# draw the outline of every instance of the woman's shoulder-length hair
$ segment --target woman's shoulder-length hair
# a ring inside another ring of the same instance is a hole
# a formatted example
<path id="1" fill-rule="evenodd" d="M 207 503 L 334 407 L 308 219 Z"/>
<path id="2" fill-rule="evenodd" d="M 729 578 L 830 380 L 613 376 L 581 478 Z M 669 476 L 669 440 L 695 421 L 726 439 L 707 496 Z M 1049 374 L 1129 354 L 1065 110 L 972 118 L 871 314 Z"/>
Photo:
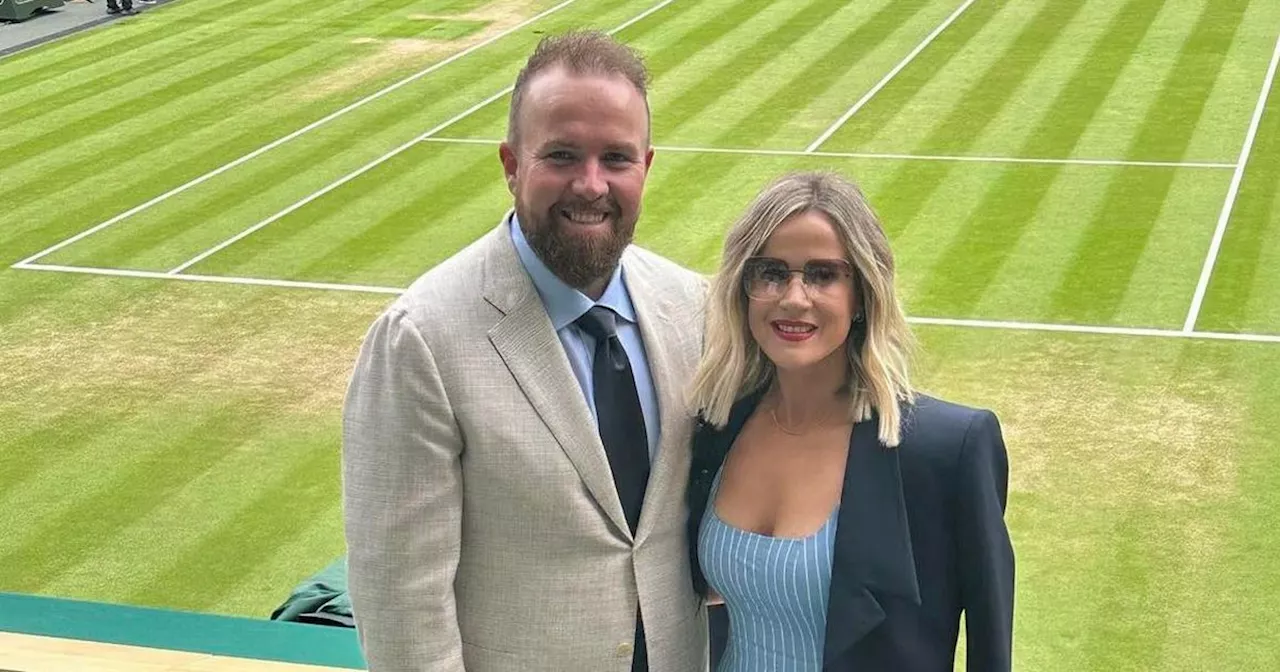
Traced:
<path id="1" fill-rule="evenodd" d="M 909 365 L 913 339 L 895 291 L 893 257 L 887 238 L 875 214 L 857 185 L 835 174 L 822 172 L 801 172 L 784 175 L 764 188 L 727 232 L 720 267 L 712 281 L 708 298 L 704 353 L 690 388 L 690 403 L 707 423 L 723 428 L 736 401 L 773 383 L 774 367 L 755 342 L 747 324 L 747 300 L 742 277 L 747 260 L 758 253 L 777 227 L 789 218 L 804 212 L 818 212 L 830 221 L 843 244 L 849 261 L 855 270 L 855 286 L 861 301 L 862 321 L 854 324 L 845 346 L 850 372 L 848 388 L 851 420 L 858 422 L 878 418 L 878 437 L 885 446 L 897 446 L 900 441 L 902 406 L 915 400 L 909 381 Z"/>

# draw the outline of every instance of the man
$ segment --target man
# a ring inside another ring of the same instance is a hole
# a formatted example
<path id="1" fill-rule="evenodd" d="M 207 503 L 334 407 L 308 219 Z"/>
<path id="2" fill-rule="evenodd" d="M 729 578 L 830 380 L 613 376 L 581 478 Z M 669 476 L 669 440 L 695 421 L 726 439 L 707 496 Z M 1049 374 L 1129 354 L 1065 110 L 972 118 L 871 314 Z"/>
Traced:
<path id="1" fill-rule="evenodd" d="M 365 340 L 350 385 L 344 413 L 344 497 L 353 610 L 371 671 L 556 672 L 702 672 L 707 666 L 705 610 L 692 588 L 683 524 L 692 420 L 682 390 L 700 355 L 703 281 L 693 273 L 630 245 L 652 156 L 645 68 L 633 51 L 598 33 L 575 33 L 542 41 L 517 79 L 510 109 L 508 138 L 498 152 L 515 205 L 497 228 L 424 275 L 374 323 Z"/>

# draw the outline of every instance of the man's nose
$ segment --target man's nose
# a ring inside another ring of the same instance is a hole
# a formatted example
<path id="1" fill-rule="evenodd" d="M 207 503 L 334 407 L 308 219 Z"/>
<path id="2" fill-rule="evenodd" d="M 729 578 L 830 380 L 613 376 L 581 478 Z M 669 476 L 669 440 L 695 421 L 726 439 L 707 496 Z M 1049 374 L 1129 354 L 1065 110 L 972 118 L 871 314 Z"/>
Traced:
<path id="1" fill-rule="evenodd" d="M 572 186 L 575 194 L 584 200 L 593 201 L 602 197 L 608 193 L 608 186 L 603 169 L 598 160 L 594 159 L 589 159 L 582 164 L 581 169 Z"/>

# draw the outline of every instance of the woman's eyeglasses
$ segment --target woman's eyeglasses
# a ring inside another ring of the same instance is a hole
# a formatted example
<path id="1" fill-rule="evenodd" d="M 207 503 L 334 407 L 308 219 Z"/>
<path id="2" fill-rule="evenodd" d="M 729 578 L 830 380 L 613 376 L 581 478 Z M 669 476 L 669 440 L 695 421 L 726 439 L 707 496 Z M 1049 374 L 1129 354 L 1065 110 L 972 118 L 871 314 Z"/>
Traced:
<path id="1" fill-rule="evenodd" d="M 781 259 L 766 257 L 753 257 L 748 259 L 744 267 L 743 280 L 744 289 L 749 297 L 758 300 L 777 300 L 787 292 L 792 274 L 800 274 L 803 288 L 811 299 L 829 293 L 853 275 L 853 268 L 849 262 L 839 259 L 814 259 L 807 261 L 801 269 L 792 269 Z"/>

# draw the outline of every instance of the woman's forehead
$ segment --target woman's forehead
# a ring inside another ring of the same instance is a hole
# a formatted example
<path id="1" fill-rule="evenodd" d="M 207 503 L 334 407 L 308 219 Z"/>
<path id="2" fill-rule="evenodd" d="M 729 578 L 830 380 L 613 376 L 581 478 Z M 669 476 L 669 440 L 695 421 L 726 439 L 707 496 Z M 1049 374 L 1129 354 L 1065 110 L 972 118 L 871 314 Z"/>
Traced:
<path id="1" fill-rule="evenodd" d="M 783 221 L 766 240 L 761 252 L 763 256 L 771 256 L 790 261 L 803 261 L 813 258 L 841 258 L 845 257 L 844 246 L 833 225 L 827 217 L 819 212 L 807 211 L 792 216 Z"/>

